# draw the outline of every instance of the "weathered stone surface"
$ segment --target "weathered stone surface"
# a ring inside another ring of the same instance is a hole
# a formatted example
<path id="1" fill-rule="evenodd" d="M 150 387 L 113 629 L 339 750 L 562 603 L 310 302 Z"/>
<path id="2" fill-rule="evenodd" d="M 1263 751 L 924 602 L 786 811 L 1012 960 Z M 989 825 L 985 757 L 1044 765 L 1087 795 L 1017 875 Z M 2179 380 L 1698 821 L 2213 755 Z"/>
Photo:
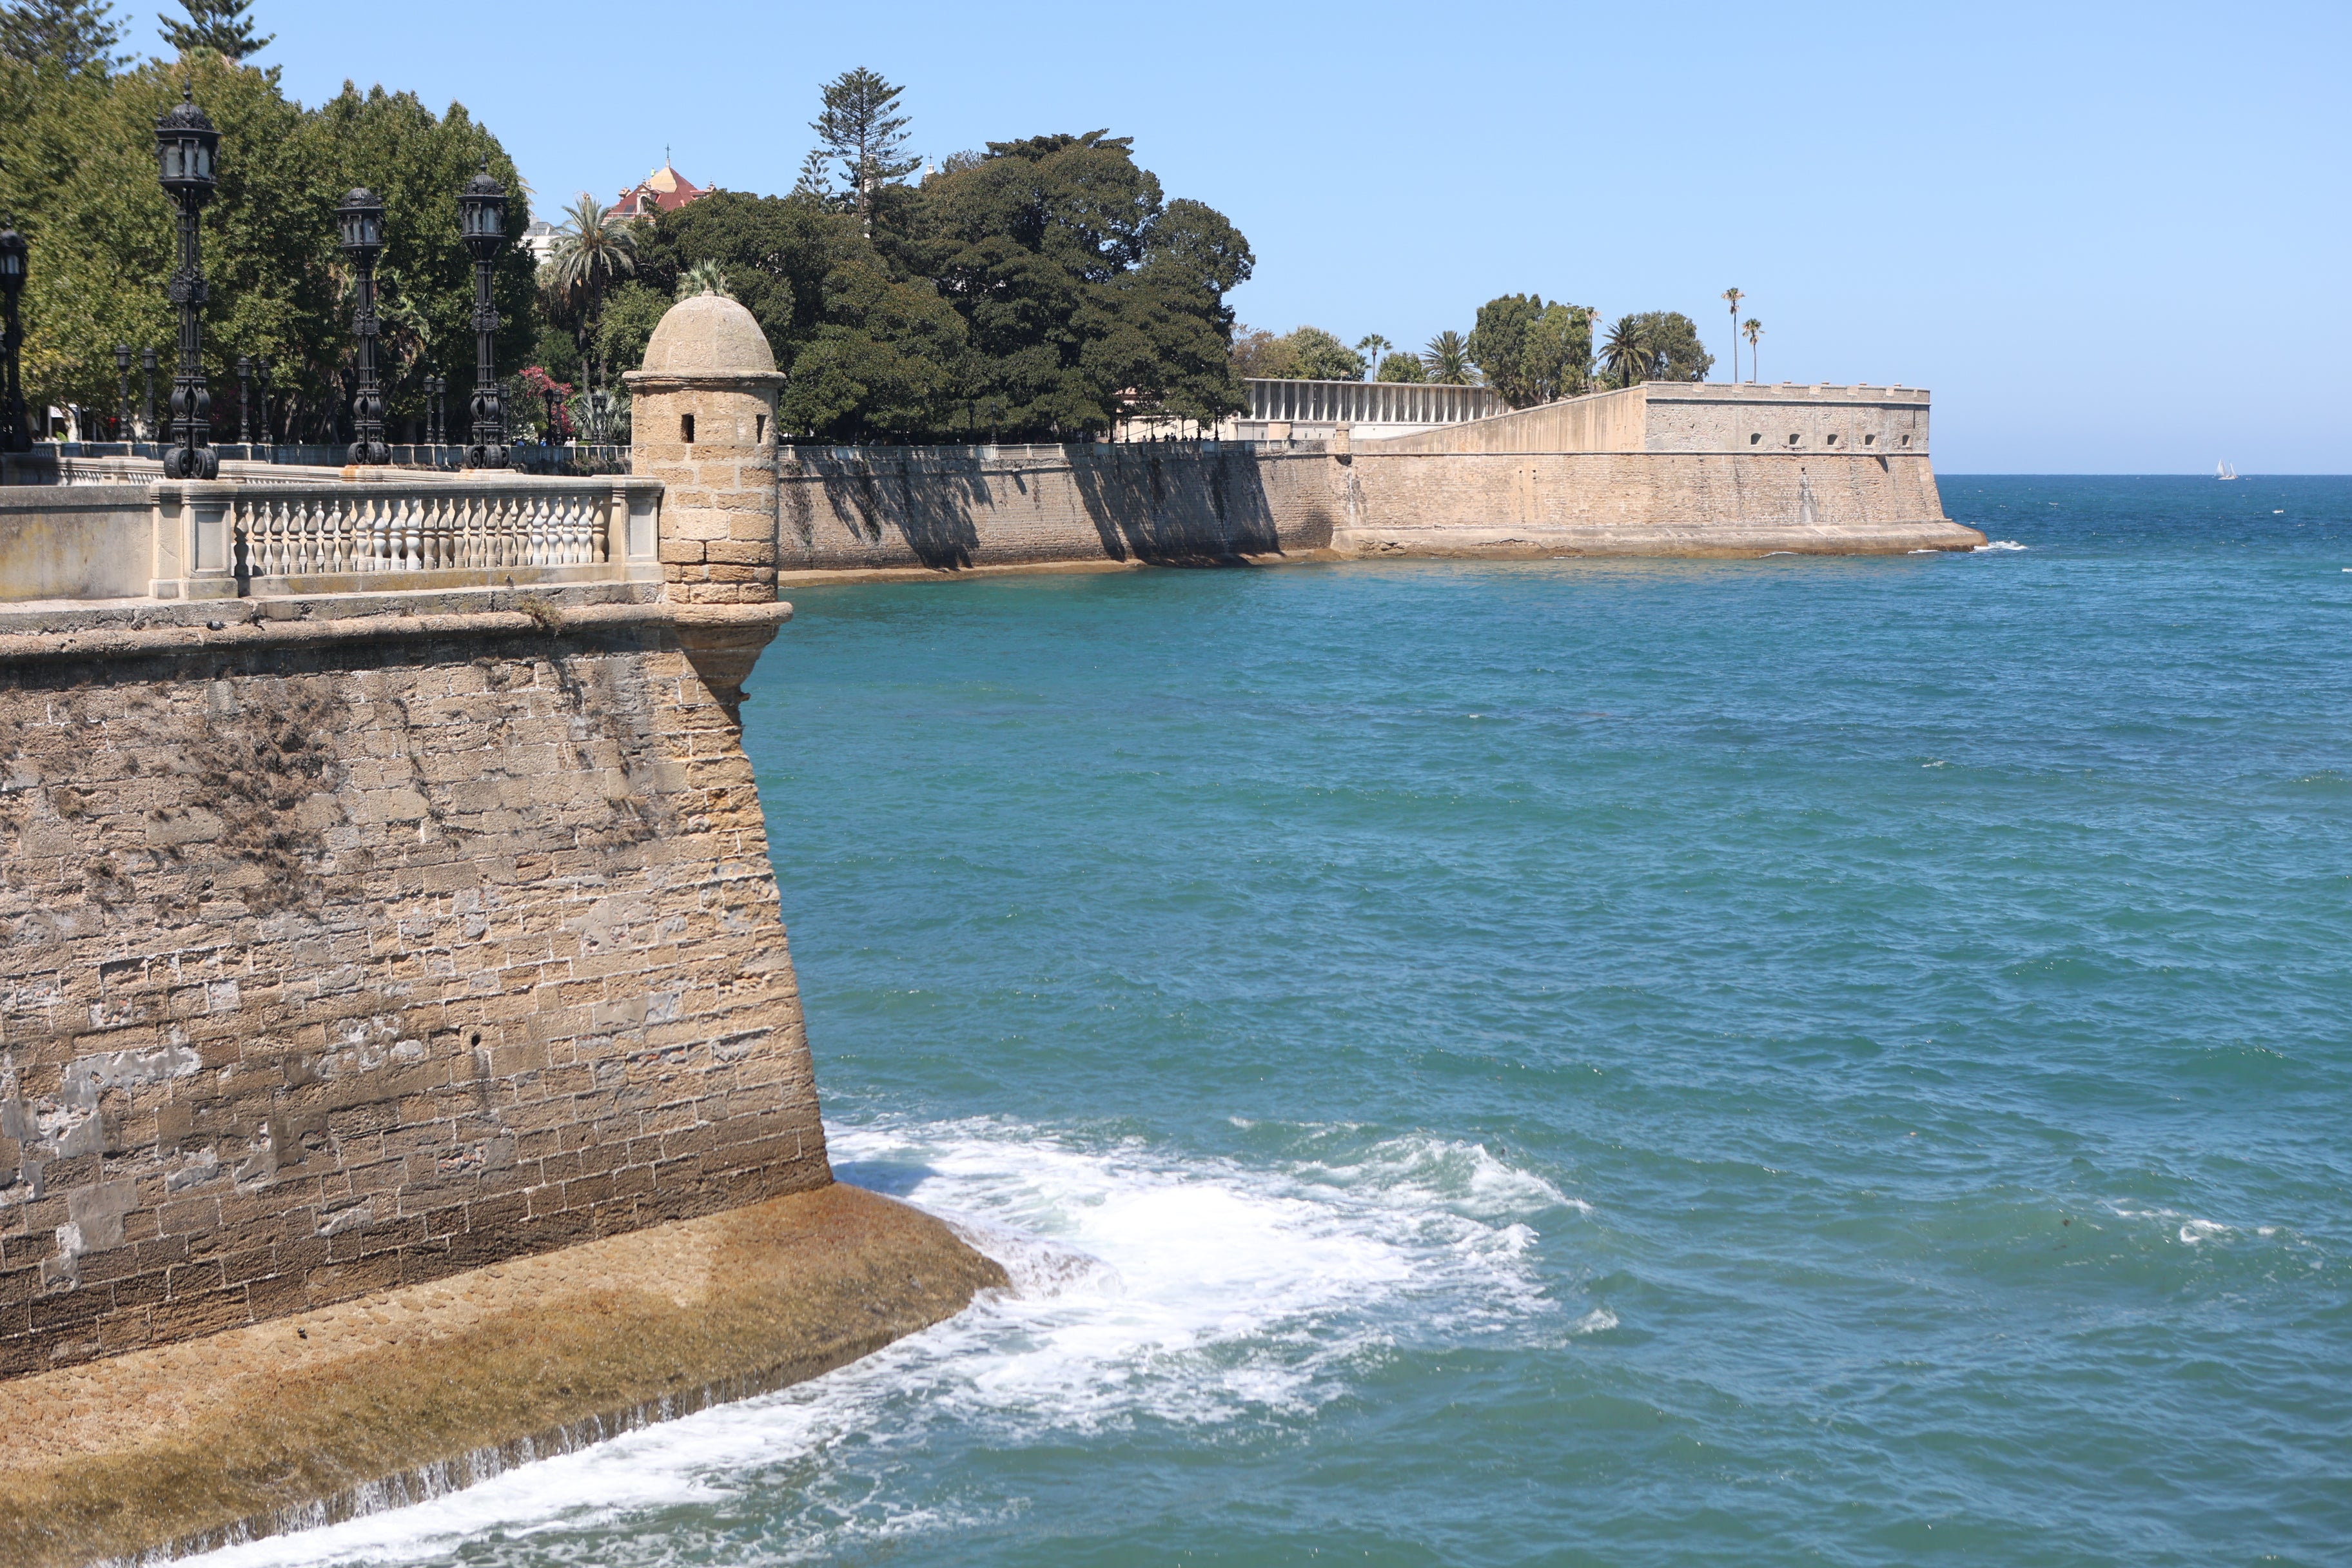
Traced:
<path id="1" fill-rule="evenodd" d="M 1572 553 L 1752 556 L 1780 550 L 1850 553 L 1972 547 L 1984 535 L 1948 521 L 1926 457 L 1776 452 L 1409 452 L 1390 442 L 1353 442 L 1349 451 L 1271 451 L 1219 443 L 1012 448 L 790 448 L 782 469 L 778 563 L 786 582 L 845 572 L 950 571 L 1062 564 L 1185 563 L 1393 555 L 1529 555 Z"/>
<path id="2" fill-rule="evenodd" d="M 526 610 L 240 621 L 215 632 L 175 613 L 0 636 L 0 1378 L 228 1329 L 486 1264 L 819 1185 L 830 1179 L 759 802 L 729 714 L 741 678 L 786 609 L 533 602 Z"/>
<path id="3" fill-rule="evenodd" d="M 777 520 L 775 393 L 782 382 L 761 329 L 747 310 L 723 296 L 705 295 L 683 300 L 667 311 L 650 340 L 643 368 L 625 376 L 634 395 L 632 468 L 635 474 L 661 479 L 667 489 L 659 561 L 672 598 L 685 603 L 746 604 L 773 599 Z"/>
<path id="4" fill-rule="evenodd" d="M 527 1456 L 543 1457 L 653 1420 L 812 1377 L 962 1309 L 978 1290 L 1005 1284 L 1003 1273 L 926 1215 L 868 1193 L 838 1184 L 380 1293 L 185 1344 L 162 1346 L 0 1384 L 0 1568 L 64 1568 L 173 1544 L 185 1549 L 324 1521 L 457 1488 Z"/>

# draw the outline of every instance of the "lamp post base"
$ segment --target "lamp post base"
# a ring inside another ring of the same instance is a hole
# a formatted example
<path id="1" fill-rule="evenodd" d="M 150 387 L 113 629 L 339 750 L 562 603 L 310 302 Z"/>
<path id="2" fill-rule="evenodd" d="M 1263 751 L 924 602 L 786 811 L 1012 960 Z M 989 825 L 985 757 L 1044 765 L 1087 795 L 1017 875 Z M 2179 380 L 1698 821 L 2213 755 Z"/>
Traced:
<path id="1" fill-rule="evenodd" d="M 163 475 L 168 480 L 213 480 L 218 478 L 218 458 L 215 451 L 208 446 L 196 447 L 174 447 L 165 453 L 163 461 Z"/>

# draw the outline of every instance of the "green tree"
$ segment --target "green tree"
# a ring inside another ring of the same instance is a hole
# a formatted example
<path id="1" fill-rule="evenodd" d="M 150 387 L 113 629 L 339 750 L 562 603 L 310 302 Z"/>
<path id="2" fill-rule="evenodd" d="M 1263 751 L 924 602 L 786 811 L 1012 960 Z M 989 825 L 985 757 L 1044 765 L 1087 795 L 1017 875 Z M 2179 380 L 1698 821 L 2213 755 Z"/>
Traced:
<path id="1" fill-rule="evenodd" d="M 1496 297 L 1480 307 L 1465 347 L 1469 358 L 1478 368 L 1486 384 L 1493 388 L 1513 407 L 1526 407 L 1541 400 L 1526 365 L 1528 335 L 1546 308 L 1539 295 L 1517 294 Z"/>
<path id="2" fill-rule="evenodd" d="M 1223 216 L 1198 201 L 1164 201 L 1157 178 L 1133 163 L 1130 140 L 1097 131 L 991 143 L 980 163 L 936 174 L 921 187 L 908 242 L 889 247 L 894 266 L 929 280 L 967 325 L 966 354 L 955 374 L 956 397 L 999 411 L 993 423 L 1011 434 L 1065 437 L 1104 429 L 1127 412 L 1165 412 L 1206 421 L 1244 406 L 1227 353 L 1234 323 L 1223 295 L 1247 277 L 1254 262 L 1245 241 Z"/>
<path id="3" fill-rule="evenodd" d="M 300 205 L 287 196 L 277 212 L 253 206 L 253 221 L 314 236 L 325 249 L 339 297 L 328 321 L 289 330 L 320 391 L 313 418 L 339 410 L 351 348 L 347 268 L 334 242 L 332 205 L 345 190 L 362 184 L 375 191 L 385 205 L 385 247 L 379 267 L 380 312 L 408 311 L 416 325 L 399 341 L 397 358 L 386 366 L 387 416 L 413 429 L 425 415 L 425 377 L 438 369 L 450 382 L 449 408 L 462 410 L 471 391 L 474 361 L 473 263 L 459 237 L 457 196 L 483 160 L 509 194 L 507 211 L 508 245 L 492 268 L 492 300 L 501 318 L 493 353 L 501 376 L 520 369 L 536 345 L 548 313 L 541 308 L 533 256 L 519 243 L 532 216 L 519 172 L 494 137 L 458 103 L 438 116 L 413 93 L 373 87 L 363 95 L 348 82 L 341 92 L 302 117 L 303 149 L 327 193 L 323 207 Z M 267 78 L 275 91 L 277 71 L 245 68 L 241 74 Z M 225 353 L 247 352 L 224 334 Z"/>
<path id="4" fill-rule="evenodd" d="M 1743 291 L 1735 287 L 1724 291 L 1721 297 L 1727 302 L 1733 333 L 1734 358 L 1731 380 L 1735 383 L 1738 381 L 1737 342 L 1739 324 L 1738 307 L 1741 300 L 1746 297 Z"/>
<path id="5" fill-rule="evenodd" d="M 675 302 L 675 298 L 637 280 L 623 283 L 607 298 L 595 347 L 599 359 L 614 374 L 641 368 L 647 342 L 659 321 Z"/>
<path id="6" fill-rule="evenodd" d="M 110 0 L 17 0 L 0 10 L 0 55 L 36 69 L 49 69 L 71 76 L 108 77 L 121 63 L 113 52 L 122 40 L 122 27 L 112 19 Z"/>
<path id="7" fill-rule="evenodd" d="M 1310 325 L 1302 325 L 1287 334 L 1254 346 L 1255 374 L 1280 379 L 1333 380 L 1360 380 L 1366 372 L 1364 357 L 1348 348 L 1335 334 Z"/>
<path id="8" fill-rule="evenodd" d="M 1274 346 L 1279 340 L 1269 331 L 1235 326 L 1229 351 L 1229 362 L 1235 378 L 1276 378 L 1278 367 L 1286 368 L 1286 356 L 1279 355 Z"/>
<path id="9" fill-rule="evenodd" d="M 780 420 L 820 437 L 849 441 L 883 434 L 905 436 L 935 431 L 950 425 L 956 370 L 967 342 L 966 323 L 927 280 L 897 278 L 871 249 L 847 254 L 825 279 L 826 317 L 793 359 L 780 406 Z"/>
<path id="10" fill-rule="evenodd" d="M 919 167 L 920 160 L 906 151 L 908 117 L 898 111 L 903 89 L 863 66 L 847 71 L 823 86 L 821 115 L 810 124 L 821 144 L 803 165 L 803 179 L 818 195 L 825 194 L 830 181 L 826 162 L 838 164 L 849 204 L 860 219 L 864 233 L 870 238 L 882 191 Z"/>
<path id="11" fill-rule="evenodd" d="M 568 209 L 552 253 L 542 267 L 553 289 L 577 296 L 582 299 L 581 324 L 574 340 L 585 355 L 585 385 L 592 391 L 596 384 L 593 349 L 596 341 L 605 292 L 615 281 L 633 276 L 637 268 L 635 224 L 612 208 L 598 204 L 589 193 L 581 192 Z"/>
<path id="12" fill-rule="evenodd" d="M 1752 383 L 1759 373 L 1756 355 L 1760 337 L 1764 332 L 1764 328 L 1759 320 L 1751 318 L 1743 323 L 1742 330 L 1750 349 L 1751 359 L 1749 378 Z"/>
<path id="13" fill-rule="evenodd" d="M 1526 407 L 1577 395 L 1585 390 L 1591 353 L 1591 311 L 1558 301 L 1548 305 L 1537 294 L 1500 296 L 1481 308 L 1466 347 L 1470 359 L 1477 364 L 1486 384 L 1496 388 L 1513 407 Z"/>
<path id="14" fill-rule="evenodd" d="M 1686 315 L 1677 311 L 1648 311 L 1633 317 L 1653 356 L 1647 374 L 1647 379 L 1675 382 L 1704 382 L 1715 360 L 1703 347 L 1696 324 Z"/>
<path id="15" fill-rule="evenodd" d="M 1420 356 L 1405 352 L 1396 352 L 1386 354 L 1381 362 L 1375 378 L 1381 383 L 1421 384 L 1427 379 L 1426 372 Z"/>
<path id="16" fill-rule="evenodd" d="M 1357 353 L 1363 357 L 1365 364 L 1370 367 L 1376 363 L 1381 356 L 1395 346 L 1383 336 L 1374 333 L 1359 340 L 1355 346 Z"/>
<path id="17" fill-rule="evenodd" d="M 1618 376 L 1621 389 L 1631 386 L 1636 380 L 1649 380 L 1657 358 L 1650 344 L 1640 317 L 1629 314 L 1620 318 L 1613 325 L 1604 350 L 1606 363 L 1612 374 Z"/>
<path id="18" fill-rule="evenodd" d="M 1457 331 L 1447 330 L 1437 334 L 1428 341 L 1422 356 L 1430 382 L 1444 384 L 1474 384 L 1477 380 L 1466 340 Z"/>
<path id="19" fill-rule="evenodd" d="M 247 16 L 252 0 L 179 0 L 190 19 L 184 23 L 159 15 L 163 36 L 171 47 L 183 55 L 195 48 L 210 48 L 234 63 L 238 63 L 267 47 L 274 39 L 274 35 L 255 36 Z"/>
<path id="20" fill-rule="evenodd" d="M 676 289 L 676 298 L 680 300 L 705 295 L 715 295 L 734 299 L 725 267 L 718 261 L 706 259 L 695 263 L 680 275 Z"/>
<path id="21" fill-rule="evenodd" d="M 104 78 L 0 64 L 0 100 L 11 156 L 0 189 L 35 247 L 25 300 L 26 397 L 112 412 L 117 342 L 171 353 L 174 321 L 163 287 L 176 260 L 173 218 L 155 179 L 152 127 L 185 79 L 221 132 L 216 197 L 203 215 L 205 261 L 211 294 L 203 317 L 206 369 L 215 393 L 216 431 L 235 430 L 236 358 L 269 356 L 278 426 L 300 438 L 330 439 L 344 407 L 351 355 L 350 270 L 336 243 L 335 205 L 345 190 L 365 184 L 385 201 L 387 238 L 378 274 L 387 338 L 390 414 L 395 424 L 422 415 L 423 374 L 438 363 L 463 390 L 473 356 L 471 264 L 457 237 L 456 195 L 484 154 L 511 190 L 520 184 L 497 143 L 457 106 L 437 120 L 411 96 L 350 90 L 310 112 L 284 98 L 276 70 L 234 66 L 212 50 Z M 538 332 L 530 258 L 517 249 L 499 263 L 493 295 L 504 318 L 497 349 L 501 365 L 519 363 Z M 509 234 L 519 235 L 530 216 L 520 199 L 509 207 Z"/>
<path id="22" fill-rule="evenodd" d="M 671 299 L 697 264 L 709 263 L 725 269 L 730 293 L 759 321 L 780 366 L 790 367 L 799 348 L 812 338 L 825 313 L 824 283 L 839 258 L 865 247 L 856 218 L 830 210 L 822 199 L 802 191 L 782 198 L 720 190 L 652 219 L 638 244 L 638 279 Z M 614 369 L 635 368 L 635 358 L 615 358 Z"/>

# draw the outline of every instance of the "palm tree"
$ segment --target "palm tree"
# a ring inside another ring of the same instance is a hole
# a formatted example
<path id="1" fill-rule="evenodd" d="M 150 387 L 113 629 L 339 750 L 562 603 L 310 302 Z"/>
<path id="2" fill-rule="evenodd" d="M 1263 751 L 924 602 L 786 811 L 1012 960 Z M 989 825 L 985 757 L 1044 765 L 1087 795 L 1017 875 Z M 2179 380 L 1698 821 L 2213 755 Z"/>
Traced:
<path id="1" fill-rule="evenodd" d="M 1355 344 L 1355 349 L 1364 357 L 1367 367 L 1366 380 L 1377 379 L 1377 369 L 1381 355 L 1395 346 L 1379 333 L 1366 335 Z"/>
<path id="2" fill-rule="evenodd" d="M 1745 296 L 1741 290 L 1735 287 L 1726 290 L 1722 296 L 1728 303 L 1734 332 L 1733 383 L 1738 382 L 1737 363 L 1738 353 L 1738 305 Z"/>
<path id="3" fill-rule="evenodd" d="M 1442 384 L 1465 385 L 1474 384 L 1466 341 L 1459 332 L 1448 329 L 1430 339 L 1421 357 L 1429 372 L 1431 382 Z"/>
<path id="4" fill-rule="evenodd" d="M 1619 374 L 1622 388 L 1631 386 L 1637 373 L 1645 380 L 1653 369 L 1655 357 L 1642 324 L 1631 314 L 1621 318 L 1613 324 L 1605 350 L 1606 362 L 1611 371 Z"/>
<path id="5" fill-rule="evenodd" d="M 1758 341 L 1764 331 L 1759 321 L 1750 317 L 1745 323 L 1742 330 L 1750 348 L 1751 357 L 1750 383 L 1757 379 L 1756 354 Z"/>
<path id="6" fill-rule="evenodd" d="M 584 361 L 589 359 L 586 350 L 595 342 L 604 290 L 610 280 L 635 275 L 636 235 L 631 220 L 597 203 L 591 195 L 583 191 L 567 210 L 557 244 L 547 264 L 551 284 L 560 290 L 585 289 L 588 299 L 581 339 Z"/>
<path id="7" fill-rule="evenodd" d="M 718 261 L 706 259 L 694 263 L 680 274 L 677 288 L 677 297 L 681 300 L 708 294 L 733 298 L 725 268 Z"/>

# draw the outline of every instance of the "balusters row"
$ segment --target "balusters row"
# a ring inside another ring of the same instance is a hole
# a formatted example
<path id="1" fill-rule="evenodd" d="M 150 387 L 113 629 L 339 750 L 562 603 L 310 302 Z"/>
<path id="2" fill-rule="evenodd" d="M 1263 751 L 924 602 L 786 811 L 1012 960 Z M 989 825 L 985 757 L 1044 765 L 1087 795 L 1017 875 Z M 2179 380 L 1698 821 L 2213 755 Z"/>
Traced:
<path id="1" fill-rule="evenodd" d="M 233 502 L 236 533 L 247 574 L 258 578 L 362 573 L 599 565 L 607 559 L 603 496 L 594 491 L 474 489 L 436 486 L 409 491 L 254 492 Z"/>

